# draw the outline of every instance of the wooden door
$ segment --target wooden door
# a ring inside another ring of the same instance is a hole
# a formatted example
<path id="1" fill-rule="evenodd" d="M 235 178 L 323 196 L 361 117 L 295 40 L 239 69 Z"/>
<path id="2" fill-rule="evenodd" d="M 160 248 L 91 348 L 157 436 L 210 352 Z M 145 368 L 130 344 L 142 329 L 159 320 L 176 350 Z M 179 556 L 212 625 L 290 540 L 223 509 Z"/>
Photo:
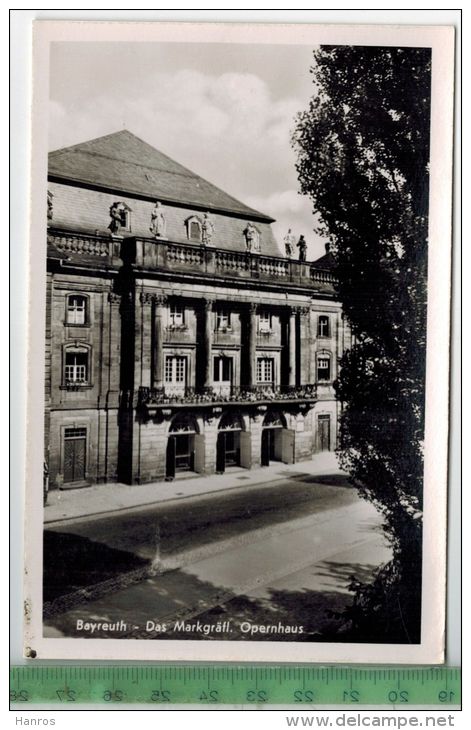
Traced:
<path id="1" fill-rule="evenodd" d="M 86 428 L 72 428 L 70 429 L 65 429 L 64 440 L 64 482 L 67 483 L 84 481 L 86 471 Z"/>
<path id="2" fill-rule="evenodd" d="M 330 451 L 331 446 L 330 445 L 331 438 L 330 433 L 330 415 L 318 415 L 318 445 L 319 451 Z"/>

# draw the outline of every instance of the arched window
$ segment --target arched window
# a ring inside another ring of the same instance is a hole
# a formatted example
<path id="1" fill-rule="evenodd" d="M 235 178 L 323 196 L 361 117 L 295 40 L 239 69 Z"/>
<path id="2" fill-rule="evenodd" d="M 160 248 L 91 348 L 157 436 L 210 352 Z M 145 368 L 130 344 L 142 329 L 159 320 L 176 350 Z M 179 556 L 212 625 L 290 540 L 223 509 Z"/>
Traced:
<path id="1" fill-rule="evenodd" d="M 120 210 L 121 227 L 126 230 L 131 231 L 131 209 L 124 202 Z"/>
<path id="2" fill-rule="evenodd" d="M 64 374 L 63 372 L 64 384 L 67 386 L 81 386 L 90 384 L 90 352 L 88 347 L 84 345 L 72 345 L 66 347 L 64 351 Z"/>
<path id="3" fill-rule="evenodd" d="M 121 229 L 131 232 L 131 216 L 132 210 L 124 201 L 116 201 L 111 207 L 109 212 L 111 220 L 109 227 L 112 234 L 119 234 Z"/>
<path id="4" fill-rule="evenodd" d="M 331 381 L 332 377 L 331 359 L 331 355 L 326 352 L 320 352 L 317 356 L 317 382 L 326 382 Z"/>
<path id="5" fill-rule="evenodd" d="M 265 416 L 262 424 L 263 428 L 286 428 L 286 421 L 283 415 L 278 411 L 274 411 L 268 410 Z"/>
<path id="6" fill-rule="evenodd" d="M 221 418 L 218 427 L 218 431 L 239 431 L 243 430 L 243 423 L 241 417 L 238 413 L 230 412 L 226 412 Z"/>
<path id="7" fill-rule="evenodd" d="M 199 217 L 195 216 L 190 216 L 185 222 L 187 229 L 187 236 L 188 240 L 198 242 L 202 242 L 202 223 Z"/>
<path id="8" fill-rule="evenodd" d="M 71 294 L 67 296 L 66 313 L 66 323 L 69 325 L 85 325 L 88 320 L 88 299 L 86 296 L 77 294 Z"/>
<path id="9" fill-rule="evenodd" d="M 186 414 L 182 413 L 175 416 L 170 426 L 169 432 L 172 434 L 194 434 L 199 432 L 198 426 L 196 421 L 194 417 L 190 414 Z"/>

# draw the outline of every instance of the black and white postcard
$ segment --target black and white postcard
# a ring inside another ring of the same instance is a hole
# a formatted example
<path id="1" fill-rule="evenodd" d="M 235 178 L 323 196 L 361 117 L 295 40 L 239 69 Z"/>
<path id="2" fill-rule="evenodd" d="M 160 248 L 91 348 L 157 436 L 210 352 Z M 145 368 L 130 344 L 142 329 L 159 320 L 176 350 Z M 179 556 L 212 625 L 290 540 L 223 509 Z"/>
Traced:
<path id="1" fill-rule="evenodd" d="M 445 615 L 446 517 L 454 28 L 441 26 L 341 26 L 37 21 L 34 26 L 30 256 L 31 262 L 26 520 L 25 655 L 42 658 L 83 659 L 370 662 L 435 663 L 443 661 Z"/>

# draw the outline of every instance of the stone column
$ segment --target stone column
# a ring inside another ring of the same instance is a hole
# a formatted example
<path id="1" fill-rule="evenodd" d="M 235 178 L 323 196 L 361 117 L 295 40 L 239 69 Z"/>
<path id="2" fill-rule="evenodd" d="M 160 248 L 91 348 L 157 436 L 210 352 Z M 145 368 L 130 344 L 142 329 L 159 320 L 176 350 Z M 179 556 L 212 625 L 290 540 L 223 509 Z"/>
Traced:
<path id="1" fill-rule="evenodd" d="M 120 325 L 120 314 L 121 296 L 111 291 L 108 295 L 110 310 L 108 329 L 109 336 L 108 343 L 108 352 L 106 356 L 105 364 L 108 369 L 108 381 L 109 393 L 116 394 L 115 401 L 113 398 L 113 405 L 118 406 L 120 385 L 120 358 L 115 357 L 119 353 L 121 344 L 120 340 L 121 336 Z M 112 405 L 108 396 L 108 406 Z"/>
<path id="2" fill-rule="evenodd" d="M 310 368 L 309 345 L 311 338 L 310 334 L 311 330 L 310 323 L 310 307 L 301 307 L 299 311 L 300 315 L 300 327 L 298 347 L 299 349 L 299 361 L 300 365 L 299 372 L 299 381 L 298 385 L 304 385 L 312 382 L 310 378 Z"/>
<path id="3" fill-rule="evenodd" d="M 154 300 L 153 338 L 153 360 L 152 387 L 159 389 L 163 387 L 164 374 L 163 373 L 163 325 L 162 321 L 163 311 L 163 307 L 167 300 L 165 296 L 161 295 L 155 295 Z"/>
<path id="4" fill-rule="evenodd" d="M 288 339 L 289 345 L 289 386 L 296 386 L 296 308 L 290 308 L 289 325 L 289 335 Z"/>
<path id="5" fill-rule="evenodd" d="M 254 387 L 257 381 L 256 352 L 257 334 L 257 306 L 254 302 L 250 304 L 249 325 L 249 386 Z"/>
<path id="6" fill-rule="evenodd" d="M 152 339 L 153 317 L 153 307 L 154 295 L 148 292 L 140 292 L 140 310 L 136 310 L 138 317 L 136 320 L 136 338 L 139 333 L 140 338 L 140 342 L 137 346 L 142 355 L 140 359 L 139 367 L 135 369 L 139 379 L 138 384 L 143 387 L 152 387 Z"/>
<path id="7" fill-rule="evenodd" d="M 212 316 L 213 301 L 208 299 L 204 301 L 205 318 L 204 335 L 205 365 L 204 384 L 205 388 L 210 388 L 212 385 L 212 341 L 213 337 Z"/>
<path id="8" fill-rule="evenodd" d="M 253 464 L 252 449 L 252 435 L 250 431 L 240 431 L 240 466 L 247 469 L 251 469 Z"/>
<path id="9" fill-rule="evenodd" d="M 261 448 L 263 424 L 265 412 L 261 411 L 250 417 L 250 431 L 246 434 L 251 438 L 250 456 L 252 468 L 261 467 Z"/>

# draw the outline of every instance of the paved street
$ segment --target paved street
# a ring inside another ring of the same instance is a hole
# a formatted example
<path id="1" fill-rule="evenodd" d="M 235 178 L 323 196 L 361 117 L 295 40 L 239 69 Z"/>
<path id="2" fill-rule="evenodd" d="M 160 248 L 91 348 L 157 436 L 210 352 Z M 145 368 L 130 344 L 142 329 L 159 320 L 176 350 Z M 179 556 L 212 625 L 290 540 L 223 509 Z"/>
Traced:
<path id="1" fill-rule="evenodd" d="M 215 494 L 196 497 L 186 501 L 158 504 L 142 509 L 132 509 L 102 517 L 64 522 L 57 526 L 49 526 L 45 533 L 45 578 L 44 593 L 46 602 L 81 587 L 108 580 L 124 572 L 138 569 L 155 560 L 167 568 L 176 568 L 251 539 L 255 530 L 289 529 L 290 521 L 352 503 L 356 497 L 345 476 L 338 474 L 322 477 L 299 472 L 289 478 Z M 319 479 L 329 480 L 329 484 L 318 483 Z"/>
<path id="2" fill-rule="evenodd" d="M 52 602 L 46 620 L 46 635 L 76 635 L 77 620 L 126 622 L 125 635 L 138 638 L 179 638 L 176 631 L 158 635 L 146 630 L 147 621 L 171 624 L 196 617 L 210 623 L 233 619 L 228 639 L 240 637 L 240 624 L 245 621 L 260 623 L 278 621 L 305 626 L 305 635 L 325 640 L 341 626 L 331 613 L 342 609 L 352 598 L 347 589 L 352 575 L 365 578 L 390 556 L 379 527 L 380 519 L 374 508 L 360 499 L 341 473 L 318 477 L 298 471 L 286 479 L 231 492 L 195 498 L 189 502 L 161 505 L 95 519 L 51 527 L 45 532 L 45 565 L 51 566 L 45 577 L 45 599 Z M 149 575 L 148 567 L 152 562 L 156 575 Z M 86 601 L 79 591 L 87 587 Z M 192 634 L 189 638 L 212 638 Z M 94 635 L 107 636 L 106 631 Z"/>

